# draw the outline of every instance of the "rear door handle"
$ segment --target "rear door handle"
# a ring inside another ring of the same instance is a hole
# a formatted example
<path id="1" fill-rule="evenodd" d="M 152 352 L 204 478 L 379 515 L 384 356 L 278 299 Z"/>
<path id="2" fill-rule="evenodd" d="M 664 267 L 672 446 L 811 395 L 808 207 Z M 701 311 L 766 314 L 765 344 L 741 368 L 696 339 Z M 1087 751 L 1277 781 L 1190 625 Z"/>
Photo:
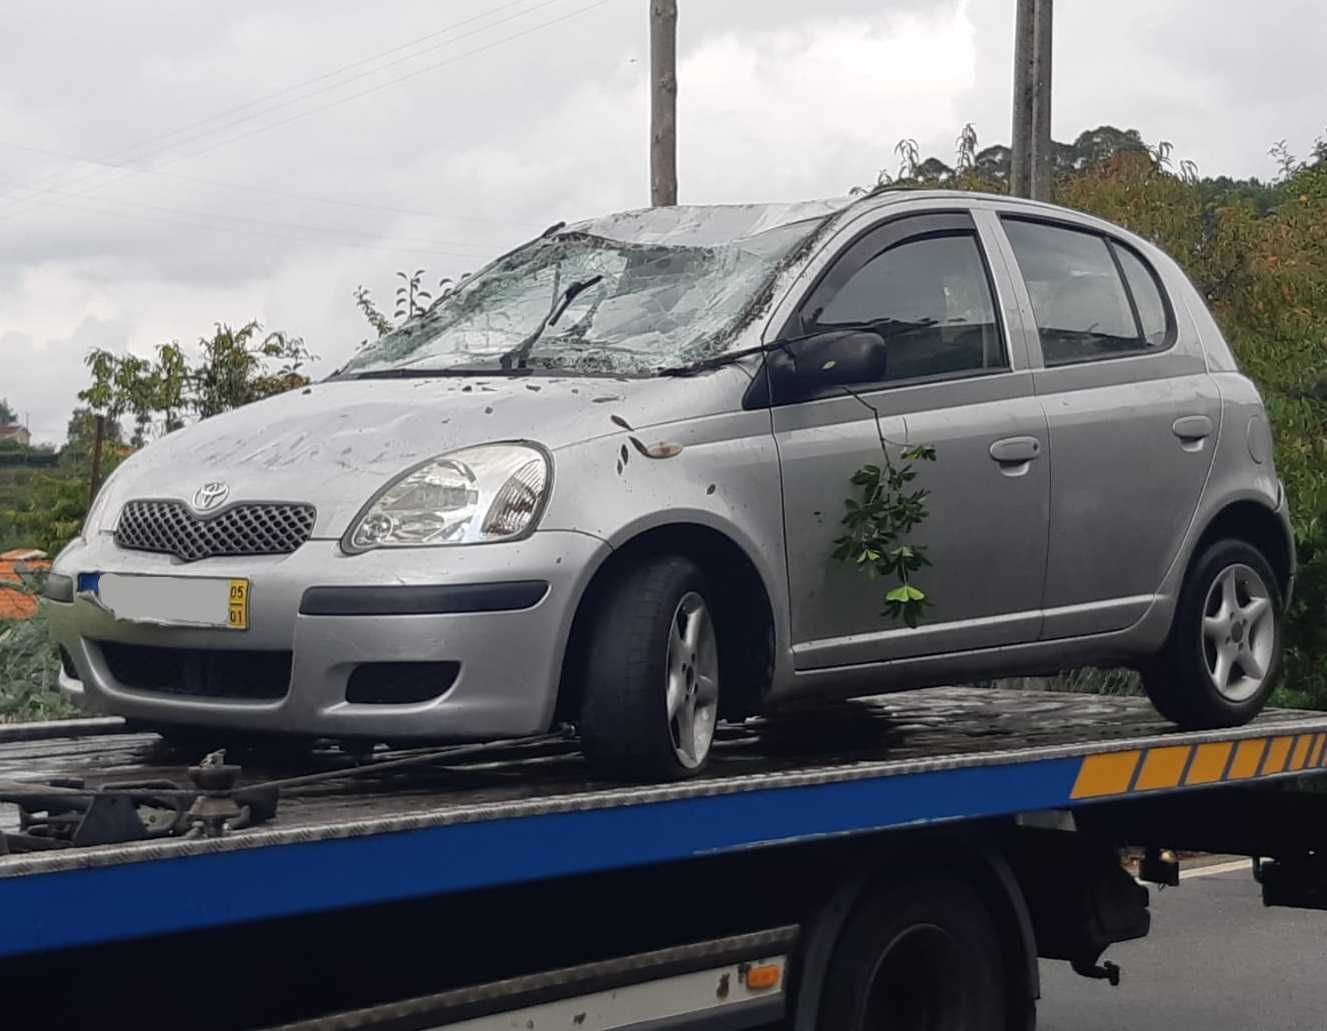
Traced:
<path id="1" fill-rule="evenodd" d="M 1176 419 L 1172 425 L 1172 430 L 1176 437 L 1183 441 L 1198 441 L 1204 439 L 1212 434 L 1214 428 L 1212 420 L 1208 416 L 1202 415 L 1191 415 Z"/>
<path id="2" fill-rule="evenodd" d="M 1204 415 L 1192 415 L 1177 418 L 1172 425 L 1172 431 L 1179 440 L 1181 449 L 1187 452 L 1200 452 L 1204 449 L 1205 441 L 1212 433 L 1214 428 L 1212 420 Z"/>
<path id="3" fill-rule="evenodd" d="M 1019 436 L 998 440 L 991 444 L 989 451 L 991 458 L 1002 465 L 1017 465 L 1026 463 L 1039 457 L 1042 445 L 1038 438 L 1031 436 Z"/>

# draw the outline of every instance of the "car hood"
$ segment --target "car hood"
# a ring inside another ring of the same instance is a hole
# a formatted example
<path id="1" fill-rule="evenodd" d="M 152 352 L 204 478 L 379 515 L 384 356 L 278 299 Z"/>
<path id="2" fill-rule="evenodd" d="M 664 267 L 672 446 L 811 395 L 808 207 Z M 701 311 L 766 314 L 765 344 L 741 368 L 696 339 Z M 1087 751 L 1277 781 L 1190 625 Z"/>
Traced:
<path id="1" fill-rule="evenodd" d="M 437 454 L 481 443 L 519 439 L 535 441 L 552 450 L 633 428 L 723 412 L 736 407 L 748 375 L 732 367 L 698 377 L 633 379 L 518 377 L 425 377 L 408 379 L 331 381 L 294 391 L 201 421 L 158 440 L 124 462 L 107 483 L 96 530 L 110 529 L 122 504 L 132 499 L 172 499 L 189 502 L 202 484 L 219 481 L 229 487 L 228 504 L 246 501 L 310 502 L 318 509 L 314 537 L 339 537 L 371 495 L 404 470 Z"/>

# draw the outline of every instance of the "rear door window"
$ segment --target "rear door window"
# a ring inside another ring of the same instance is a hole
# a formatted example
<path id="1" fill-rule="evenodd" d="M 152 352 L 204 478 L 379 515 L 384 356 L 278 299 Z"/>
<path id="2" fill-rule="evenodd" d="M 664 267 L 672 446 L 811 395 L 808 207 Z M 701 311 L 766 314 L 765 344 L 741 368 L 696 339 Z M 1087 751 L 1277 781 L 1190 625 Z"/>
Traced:
<path id="1" fill-rule="evenodd" d="M 1172 319 L 1154 274 L 1133 251 L 1096 233 L 1011 217 L 1002 219 L 1032 301 L 1045 365 L 1054 366 L 1148 352 L 1170 346 Z"/>

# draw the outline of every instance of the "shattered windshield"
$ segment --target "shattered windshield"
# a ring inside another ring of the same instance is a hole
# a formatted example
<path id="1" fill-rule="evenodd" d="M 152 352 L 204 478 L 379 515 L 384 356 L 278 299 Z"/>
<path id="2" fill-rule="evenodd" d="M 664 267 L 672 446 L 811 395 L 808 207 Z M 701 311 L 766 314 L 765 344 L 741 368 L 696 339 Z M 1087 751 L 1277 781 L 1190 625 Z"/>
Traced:
<path id="1" fill-rule="evenodd" d="M 497 260 L 423 315 L 363 347 L 342 371 L 345 376 L 405 369 L 423 372 L 468 369 L 524 368 L 592 373 L 647 374 L 719 354 L 750 316 L 747 310 L 762 303 L 762 291 L 784 260 L 825 221 L 821 218 L 805 219 L 734 240 L 705 246 L 667 240 L 629 242 L 574 228 L 540 238 Z"/>

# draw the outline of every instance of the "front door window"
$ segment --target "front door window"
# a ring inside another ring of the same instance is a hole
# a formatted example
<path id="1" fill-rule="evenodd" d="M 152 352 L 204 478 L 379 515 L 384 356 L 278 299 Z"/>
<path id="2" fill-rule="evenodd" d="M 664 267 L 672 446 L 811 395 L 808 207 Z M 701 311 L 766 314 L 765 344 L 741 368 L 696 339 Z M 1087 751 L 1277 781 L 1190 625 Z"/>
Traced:
<path id="1" fill-rule="evenodd" d="M 886 361 L 881 383 L 986 372 L 1008 367 L 988 277 L 974 230 L 936 230 L 893 240 L 897 232 L 869 236 L 853 246 L 817 289 L 800 316 L 803 335 L 860 328 L 877 334 L 885 341 Z"/>

